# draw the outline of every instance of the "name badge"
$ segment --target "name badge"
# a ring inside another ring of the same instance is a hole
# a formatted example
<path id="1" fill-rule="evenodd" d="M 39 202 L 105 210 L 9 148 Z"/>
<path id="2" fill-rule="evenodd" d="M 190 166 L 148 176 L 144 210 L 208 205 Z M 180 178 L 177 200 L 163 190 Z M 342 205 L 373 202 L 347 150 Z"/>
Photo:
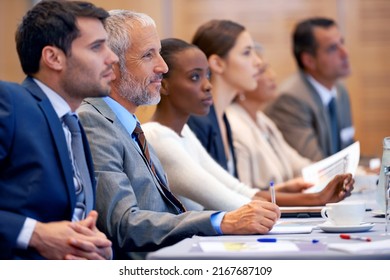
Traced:
<path id="1" fill-rule="evenodd" d="M 343 128 L 340 133 L 341 141 L 345 143 L 345 142 L 349 142 L 353 139 L 355 134 L 355 130 L 353 126 L 349 126 L 351 127 Z"/>

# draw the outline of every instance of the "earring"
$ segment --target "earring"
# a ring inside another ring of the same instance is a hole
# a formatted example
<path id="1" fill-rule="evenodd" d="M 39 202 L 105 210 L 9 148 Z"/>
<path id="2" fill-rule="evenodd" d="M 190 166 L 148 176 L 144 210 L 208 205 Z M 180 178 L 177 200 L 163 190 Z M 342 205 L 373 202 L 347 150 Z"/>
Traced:
<path id="1" fill-rule="evenodd" d="M 245 94 L 242 94 L 242 93 L 238 95 L 239 100 L 242 101 L 246 100 L 246 98 Z"/>

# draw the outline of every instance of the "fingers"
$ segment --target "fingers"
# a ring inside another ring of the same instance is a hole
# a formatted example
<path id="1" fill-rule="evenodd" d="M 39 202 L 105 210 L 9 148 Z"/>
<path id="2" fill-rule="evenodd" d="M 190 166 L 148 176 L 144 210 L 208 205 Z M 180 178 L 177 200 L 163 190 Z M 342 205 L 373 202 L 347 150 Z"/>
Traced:
<path id="1" fill-rule="evenodd" d="M 112 251 L 111 248 L 112 244 L 110 240 L 108 240 L 104 234 L 96 229 L 97 230 L 92 230 L 87 227 L 82 225 L 83 223 L 71 223 L 70 226 L 78 235 L 76 237 L 69 239 L 69 243 L 76 251 L 73 255 L 83 258 L 102 259 L 111 258 Z M 97 216 L 93 216 L 88 218 L 93 221 Z"/>
<path id="2" fill-rule="evenodd" d="M 69 239 L 69 244 L 73 247 L 74 251 L 73 253 L 68 256 L 75 256 L 76 258 L 87 259 L 107 259 L 111 258 L 112 253 L 111 246 L 111 242 L 109 242 L 110 246 L 101 246 L 101 247 L 96 244 L 97 242 L 93 243 L 85 240 L 81 240 L 73 238 Z"/>
<path id="3" fill-rule="evenodd" d="M 340 174 L 340 179 L 343 179 L 343 183 L 342 187 L 341 192 L 343 192 L 348 196 L 350 195 L 354 187 L 353 186 L 353 185 L 355 181 L 351 174 L 342 174 L 341 176 Z"/>
<path id="4" fill-rule="evenodd" d="M 102 248 L 101 251 L 100 255 L 104 257 L 107 260 L 111 260 L 113 256 L 113 251 L 111 247 L 107 247 L 109 248 Z"/>
<path id="5" fill-rule="evenodd" d="M 338 202 L 351 195 L 353 188 L 354 180 L 351 173 L 346 173 L 344 174 L 340 174 L 335 176 L 319 194 L 319 198 L 322 206 L 327 203 L 334 202 Z"/>
<path id="6" fill-rule="evenodd" d="M 83 240 L 89 242 L 93 244 L 97 247 L 109 247 L 112 245 L 111 241 L 107 239 L 105 235 L 99 231 L 93 231 L 76 223 L 73 223 L 69 226 L 76 231 L 75 232 L 79 233 L 77 240 Z"/>
<path id="7" fill-rule="evenodd" d="M 79 250 L 81 250 L 87 252 L 91 252 L 96 250 L 97 249 L 95 245 L 93 243 L 86 241 L 73 238 L 70 238 L 69 240 L 69 244 Z"/>
<path id="8" fill-rule="evenodd" d="M 311 187 L 315 185 L 314 183 L 305 181 L 305 186 L 306 184 L 307 188 Z"/>
<path id="9" fill-rule="evenodd" d="M 96 231 L 90 229 L 82 225 L 82 223 L 72 223 L 68 221 L 59 221 L 61 222 L 42 223 L 38 222 L 35 227 L 30 243 L 30 246 L 39 252 L 43 256 L 48 259 L 104 259 L 112 255 L 111 245 L 111 241 L 108 240 L 105 235 L 96 229 Z M 90 221 L 96 220 L 96 215 L 92 214 Z"/>
<path id="10" fill-rule="evenodd" d="M 355 182 L 355 181 L 351 174 L 347 174 L 349 175 L 344 181 L 344 190 L 348 192 L 351 192 L 352 191 L 354 187 L 353 186 Z"/>
<path id="11" fill-rule="evenodd" d="M 275 223 L 273 222 L 269 222 L 265 221 L 261 223 L 258 223 L 254 226 L 253 233 L 249 233 L 252 234 L 266 234 L 271 231 L 271 230 Z"/>
<path id="12" fill-rule="evenodd" d="M 338 187 L 338 196 L 339 200 L 341 200 L 345 198 L 350 196 L 353 189 L 353 185 L 355 181 L 353 177 L 352 178 L 352 174 L 348 173 L 349 174 L 342 174 L 335 177 L 335 179 L 339 181 L 338 186 L 341 182 L 342 179 L 342 186 L 340 187 Z"/>
<path id="13" fill-rule="evenodd" d="M 90 230 L 95 230 L 96 228 L 96 224 L 98 216 L 98 213 L 94 210 L 92 210 L 85 219 L 79 222 L 78 223 L 86 227 L 92 229 Z"/>
<path id="14" fill-rule="evenodd" d="M 313 186 L 314 184 L 303 180 L 303 178 L 299 177 L 300 178 L 295 178 L 287 181 L 287 182 L 280 184 L 276 185 L 276 189 L 277 191 L 286 192 L 296 193 L 301 192 Z"/>
<path id="15" fill-rule="evenodd" d="M 67 254 L 64 258 L 66 260 L 88 260 L 85 258 L 79 257 L 71 254 Z"/>
<path id="16" fill-rule="evenodd" d="M 221 230 L 226 234 L 264 234 L 270 231 L 280 216 L 280 211 L 277 205 L 271 203 L 258 200 L 254 200 L 247 204 L 241 207 L 236 210 L 226 213 L 222 221 L 221 226 Z"/>
<path id="17" fill-rule="evenodd" d="M 76 252 L 72 254 L 68 254 L 63 258 L 66 260 L 106 260 L 106 258 L 99 254 L 95 252 L 90 253 L 81 251 L 80 250 L 78 251 L 74 251 Z"/>
<path id="18" fill-rule="evenodd" d="M 281 214 L 279 207 L 275 204 L 267 201 L 258 201 L 256 202 L 252 202 L 256 205 L 253 206 L 256 207 L 258 212 L 261 212 L 258 214 L 262 214 L 264 217 L 269 219 L 273 221 L 274 224 L 279 218 L 280 218 Z M 264 210 L 268 210 L 269 211 L 264 211 Z"/>
<path id="19" fill-rule="evenodd" d="M 328 185 L 331 187 L 339 189 L 348 191 L 353 189 L 354 180 L 352 176 L 353 175 L 349 173 L 347 174 L 342 174 L 336 175 L 333 179 Z"/>
<path id="20" fill-rule="evenodd" d="M 95 234 L 95 232 L 91 229 L 90 228 L 83 225 L 79 222 L 75 223 L 71 223 L 70 226 L 73 230 L 80 234 L 87 236 L 94 236 Z"/>

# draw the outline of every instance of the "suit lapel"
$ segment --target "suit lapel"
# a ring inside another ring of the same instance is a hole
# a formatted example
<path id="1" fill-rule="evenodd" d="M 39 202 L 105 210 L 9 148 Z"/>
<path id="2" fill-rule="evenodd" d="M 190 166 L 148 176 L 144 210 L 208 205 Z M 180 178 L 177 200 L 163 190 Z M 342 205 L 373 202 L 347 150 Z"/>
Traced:
<path id="1" fill-rule="evenodd" d="M 54 109 L 49 100 L 36 83 L 30 78 L 26 78 L 22 85 L 37 99 L 38 105 L 41 109 L 45 117 L 48 124 L 49 130 L 53 138 L 53 141 L 56 147 L 64 175 L 65 180 L 67 187 L 68 194 L 71 205 L 71 213 L 73 216 L 73 210 L 75 206 L 75 190 L 73 180 L 73 173 L 66 141 L 63 129 L 60 121 Z"/>
<path id="2" fill-rule="evenodd" d="M 93 204 L 93 209 L 95 209 L 95 198 L 94 200 L 96 193 L 96 182 L 93 164 L 92 155 L 90 149 L 88 140 L 82 125 L 80 127 L 82 138 L 84 149 L 86 160 L 87 165 L 91 180 L 92 188 L 92 193 L 88 193 L 85 195 L 92 197 L 93 197 L 93 201 L 92 206 Z M 86 188 L 86 190 L 88 189 L 90 188 Z"/>
<path id="3" fill-rule="evenodd" d="M 134 150 L 138 151 L 137 152 L 144 161 L 147 166 L 146 159 L 136 143 L 133 140 L 125 128 L 115 114 L 103 99 L 99 98 L 87 98 L 84 102 L 89 104 L 94 107 L 97 111 L 113 124 L 123 135 L 123 139 L 128 139 L 128 141 Z M 153 162 L 156 163 L 155 166 L 157 175 L 162 182 L 167 185 L 167 181 L 165 176 L 161 176 L 161 174 L 165 174 L 162 169 L 160 163 L 155 155 L 153 148 L 151 148 L 151 157 Z M 160 194 L 169 200 L 166 196 L 159 183 L 154 175 L 152 170 L 148 167 L 151 176 Z"/>
<path id="4" fill-rule="evenodd" d="M 325 120 L 325 124 L 321 121 L 317 122 L 318 127 L 319 126 L 326 126 L 326 128 L 319 129 L 318 132 L 320 133 L 319 137 L 321 137 L 324 142 L 326 146 L 326 150 L 324 152 L 323 150 L 324 154 L 325 155 L 331 151 L 332 147 L 331 138 L 329 134 L 329 133 L 324 134 L 320 132 L 322 131 L 326 131 L 327 132 L 331 131 L 331 126 L 328 112 L 326 108 L 324 106 L 322 102 L 321 98 L 319 94 L 316 90 L 303 73 L 300 73 L 302 78 L 302 79 L 306 85 L 309 91 L 309 93 L 314 103 L 314 107 L 312 108 L 318 108 L 318 112 L 321 116 L 321 119 Z"/>

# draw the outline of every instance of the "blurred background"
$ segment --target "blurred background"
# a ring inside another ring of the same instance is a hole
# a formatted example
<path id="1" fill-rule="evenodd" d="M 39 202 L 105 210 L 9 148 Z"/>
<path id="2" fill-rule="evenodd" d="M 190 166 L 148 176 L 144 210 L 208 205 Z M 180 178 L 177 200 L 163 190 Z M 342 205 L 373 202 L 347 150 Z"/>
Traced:
<path id="1" fill-rule="evenodd" d="M 390 46 L 390 0 L 384 0 L 108 0 L 90 0 L 93 4 L 108 9 L 127 9 L 148 14 L 156 21 L 160 38 L 177 37 L 190 42 L 197 27 L 210 19 L 231 19 L 244 25 L 251 33 L 255 40 L 262 44 L 265 49 L 265 57 L 275 70 L 278 83 L 297 70 L 292 55 L 290 40 L 291 33 L 297 21 L 314 16 L 326 16 L 335 19 L 345 37 L 346 45 L 349 52 L 352 74 L 345 81 L 350 94 L 357 140 L 361 142 L 361 154 L 369 156 L 382 156 L 382 139 L 390 134 L 390 58 L 388 54 Z M 27 10 L 40 1 L 34 0 L 0 0 L 0 80 L 20 82 L 24 79 L 16 53 L 14 38 L 16 27 Z M 138 114 L 142 121 L 147 121 L 154 109 L 154 106 L 140 108 Z"/>

